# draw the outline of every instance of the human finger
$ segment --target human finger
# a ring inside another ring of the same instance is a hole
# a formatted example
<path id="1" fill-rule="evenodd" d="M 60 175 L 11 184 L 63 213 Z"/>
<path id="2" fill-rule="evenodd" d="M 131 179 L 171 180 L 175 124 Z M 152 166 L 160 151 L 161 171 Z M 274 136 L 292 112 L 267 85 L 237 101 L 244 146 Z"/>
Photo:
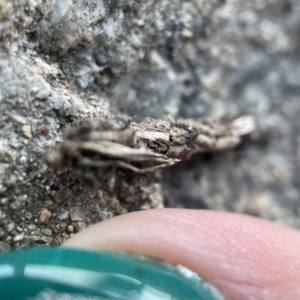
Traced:
<path id="1" fill-rule="evenodd" d="M 300 299 L 300 254 L 298 250 L 300 246 L 300 236 L 298 231 L 264 220 L 243 215 L 222 212 L 179 209 L 159 209 L 127 214 L 97 224 L 81 232 L 66 242 L 64 246 L 96 249 L 123 250 L 137 252 L 163 259 L 186 266 L 211 282 L 229 299 Z"/>

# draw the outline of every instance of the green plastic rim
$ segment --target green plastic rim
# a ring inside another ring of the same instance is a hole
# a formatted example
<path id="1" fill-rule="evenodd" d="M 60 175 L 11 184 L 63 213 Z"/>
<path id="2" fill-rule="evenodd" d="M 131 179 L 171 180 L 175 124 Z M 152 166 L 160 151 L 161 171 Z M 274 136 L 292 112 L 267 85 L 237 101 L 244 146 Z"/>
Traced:
<path id="1" fill-rule="evenodd" d="M 172 265 L 167 263 L 140 255 L 133 255 L 116 252 L 100 251 L 91 251 L 68 248 L 38 248 L 11 252 L 0 256 L 0 299 L 40 299 L 73 299 L 118 300 L 218 300 L 225 299 L 214 287 L 194 273 L 184 267 Z"/>

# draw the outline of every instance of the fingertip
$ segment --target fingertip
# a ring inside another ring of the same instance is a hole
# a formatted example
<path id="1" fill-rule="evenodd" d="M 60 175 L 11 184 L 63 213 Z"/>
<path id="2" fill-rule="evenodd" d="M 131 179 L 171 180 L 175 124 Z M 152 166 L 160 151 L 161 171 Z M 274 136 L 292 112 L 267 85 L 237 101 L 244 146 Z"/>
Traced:
<path id="1" fill-rule="evenodd" d="M 299 233 L 295 230 L 257 218 L 229 213 L 210 211 L 175 209 L 158 209 L 123 215 L 95 225 L 81 232 L 66 242 L 64 246 L 98 249 L 121 250 L 139 252 L 186 266 L 210 281 L 228 297 L 234 299 L 248 299 L 252 297 L 260 299 L 295 299 L 295 295 L 299 295 L 300 258 L 297 250 L 300 245 Z"/>

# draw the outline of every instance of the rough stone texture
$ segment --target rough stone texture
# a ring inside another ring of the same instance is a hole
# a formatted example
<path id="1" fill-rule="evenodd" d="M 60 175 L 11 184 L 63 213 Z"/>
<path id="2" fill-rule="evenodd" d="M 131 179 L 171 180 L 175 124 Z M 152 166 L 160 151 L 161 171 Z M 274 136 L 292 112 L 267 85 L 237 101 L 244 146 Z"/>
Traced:
<path id="1" fill-rule="evenodd" d="M 0 240 L 12 248 L 46 243 L 59 244 L 73 234 L 91 224 L 130 211 L 166 206 L 218 209 L 252 214 L 294 226 L 299 228 L 300 198 L 300 145 L 298 116 L 300 112 L 300 38 L 298 33 L 300 25 L 300 5 L 298 0 L 234 0 L 230 1 L 212 0 L 179 1 L 155 0 L 144 1 L 126 0 L 85 1 L 41 0 L 15 1 L 0 0 Z M 61 142 L 63 129 L 85 118 L 102 115 L 110 115 L 111 111 L 127 113 L 139 120 L 147 116 L 159 118 L 166 114 L 178 117 L 218 116 L 227 113 L 252 114 L 263 120 L 274 120 L 276 131 L 261 142 L 244 146 L 233 152 L 215 157 L 195 157 L 193 160 L 153 174 L 139 175 L 121 170 L 117 171 L 116 190 L 112 193 L 107 187 L 111 172 L 105 172 L 99 190 L 91 190 L 81 185 L 72 169 L 56 178 L 44 164 L 42 157 L 45 148 Z M 45 208 L 53 215 L 45 225 L 40 222 L 40 212 Z M 83 221 L 73 221 L 67 211 L 75 210 L 82 211 Z M 43 234 L 46 229 L 51 232 L 51 237 Z"/>

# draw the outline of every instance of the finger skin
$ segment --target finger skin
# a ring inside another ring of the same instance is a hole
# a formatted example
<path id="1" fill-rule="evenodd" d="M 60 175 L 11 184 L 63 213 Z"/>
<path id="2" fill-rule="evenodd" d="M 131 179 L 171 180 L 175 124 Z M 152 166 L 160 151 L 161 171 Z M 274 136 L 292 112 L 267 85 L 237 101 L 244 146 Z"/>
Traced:
<path id="1" fill-rule="evenodd" d="M 94 249 L 125 250 L 139 252 L 183 265 L 196 272 L 211 282 L 229 299 L 252 299 L 283 300 L 300 299 L 300 235 L 298 231 L 265 220 L 243 215 L 222 212 L 179 209 L 158 209 L 127 214 L 97 224 L 79 233 L 65 243 L 64 246 Z"/>

